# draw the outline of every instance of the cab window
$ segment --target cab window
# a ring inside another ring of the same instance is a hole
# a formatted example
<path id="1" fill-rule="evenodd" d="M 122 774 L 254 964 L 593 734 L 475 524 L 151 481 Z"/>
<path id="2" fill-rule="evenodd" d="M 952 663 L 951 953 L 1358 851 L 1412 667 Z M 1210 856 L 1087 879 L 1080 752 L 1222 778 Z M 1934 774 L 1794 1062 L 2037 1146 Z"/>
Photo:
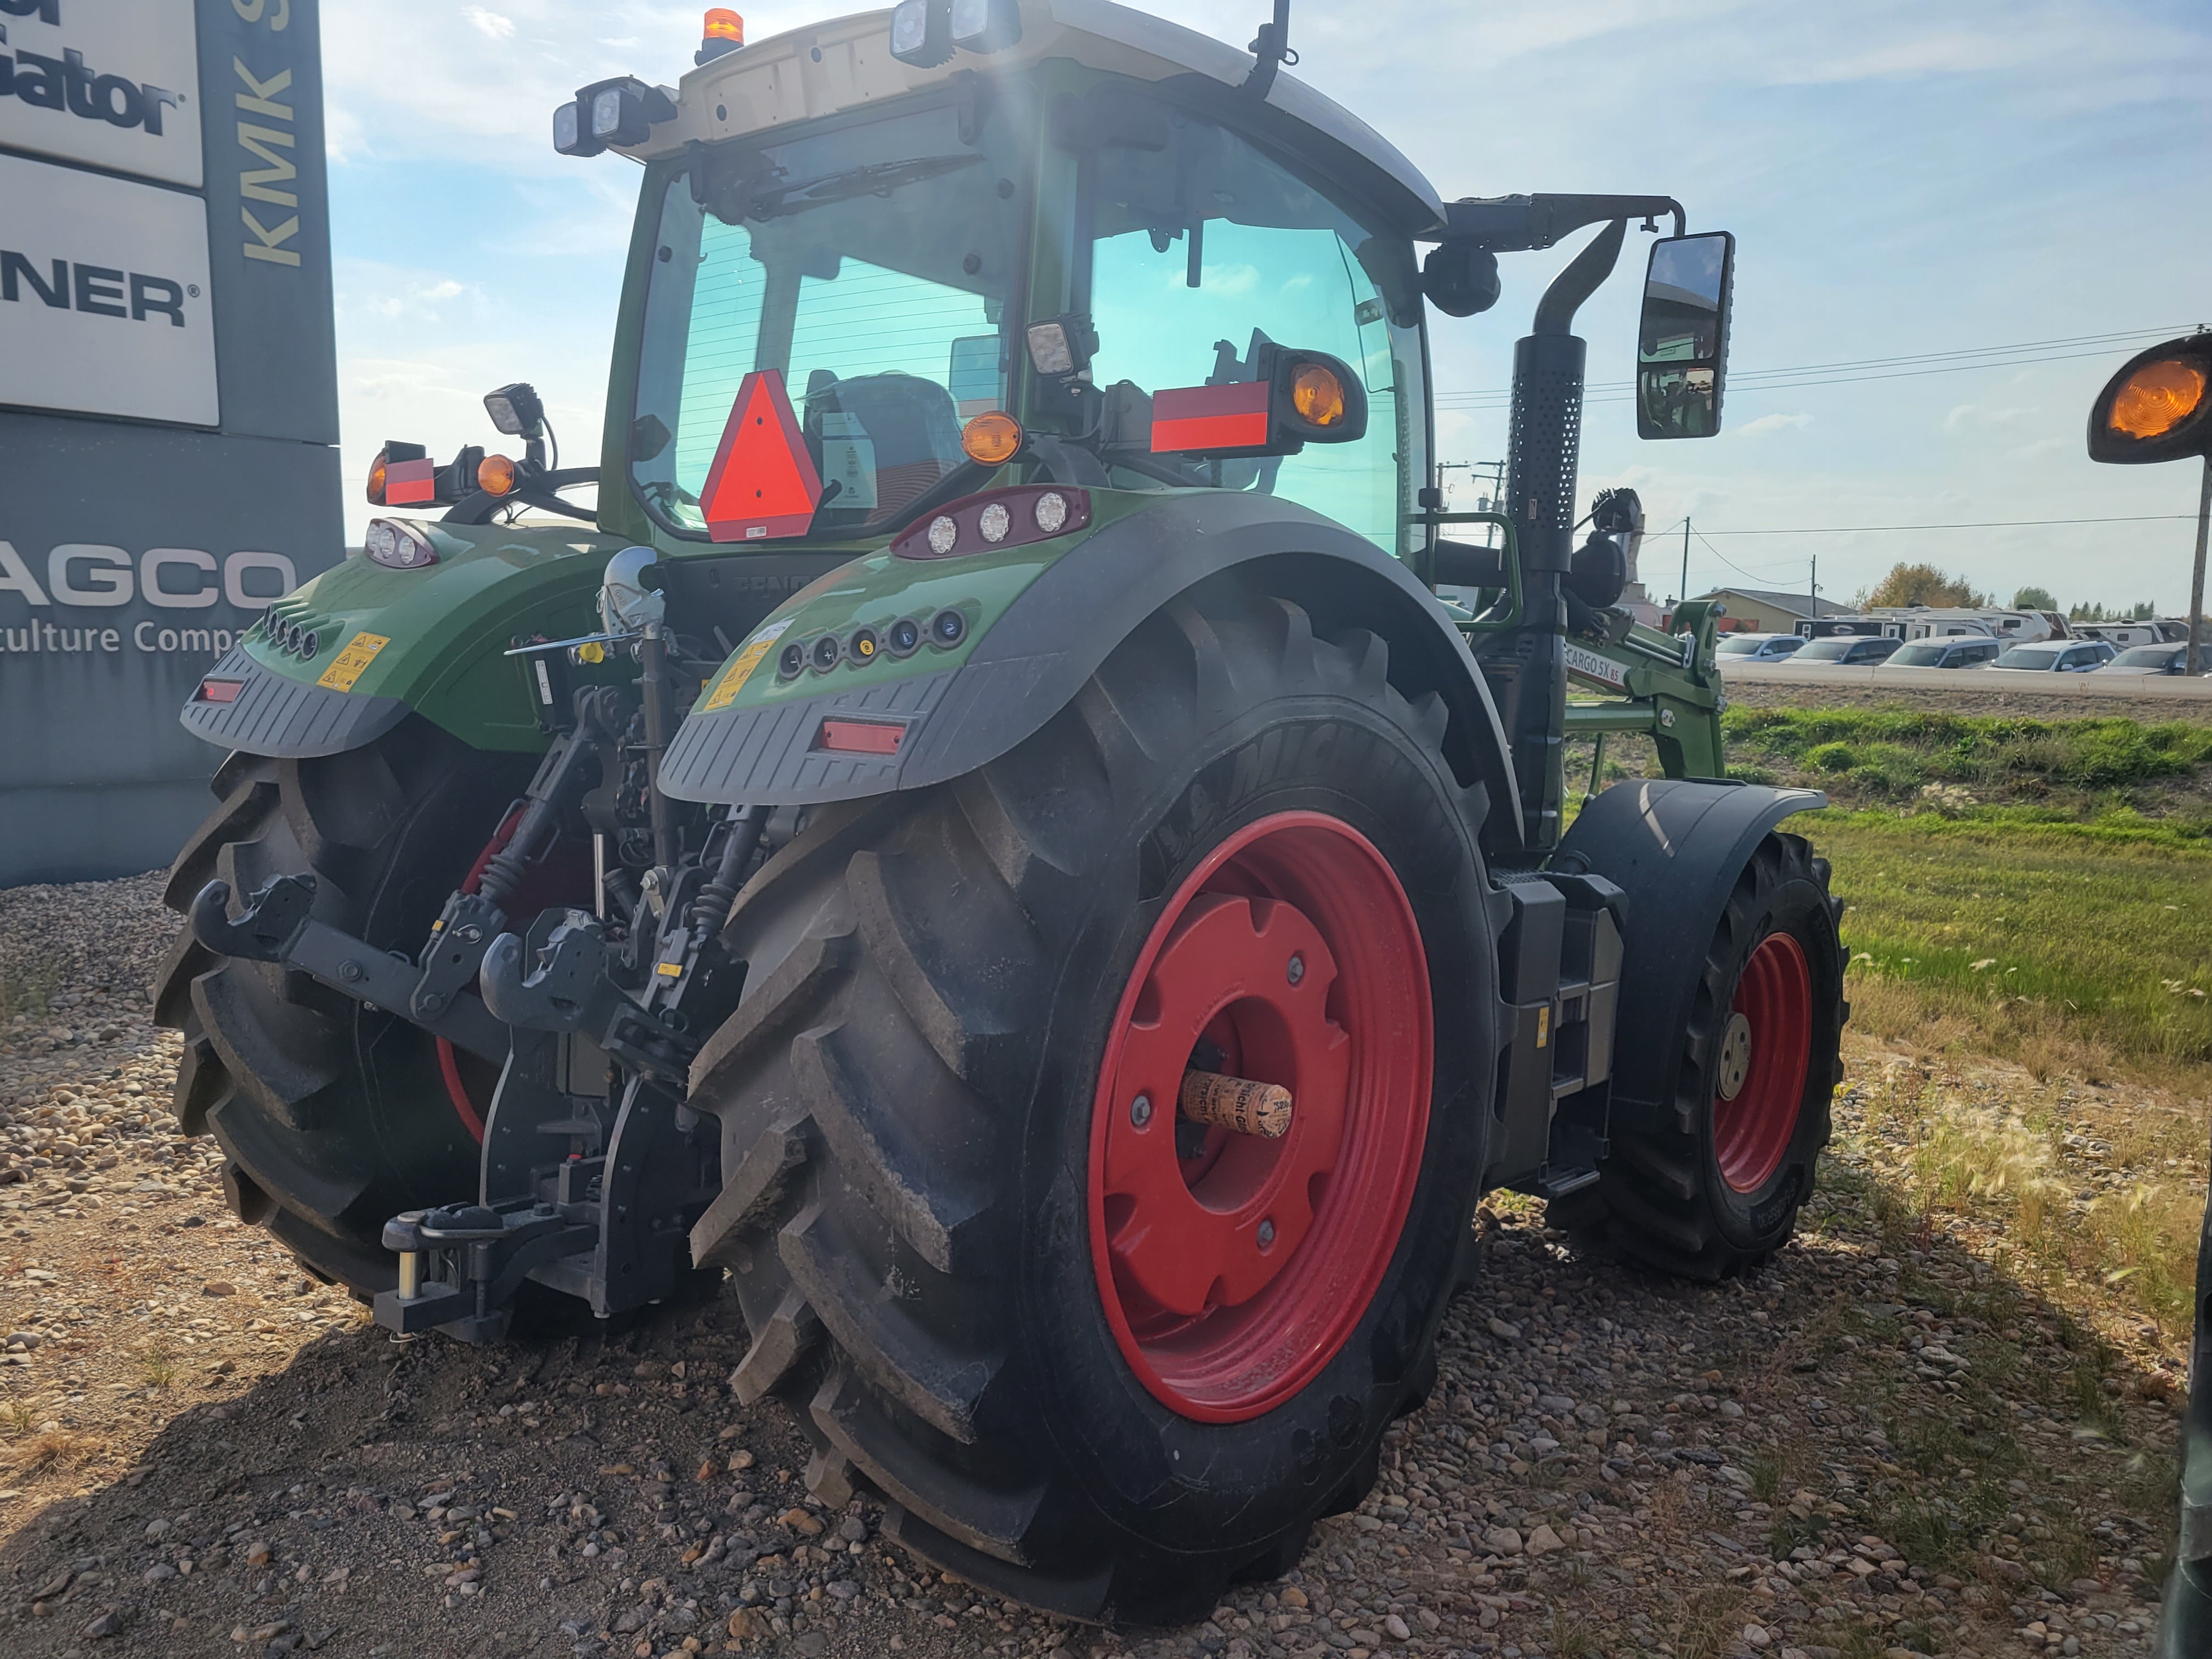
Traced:
<path id="1" fill-rule="evenodd" d="M 1187 111 L 1133 98 L 1121 120 L 1151 127 L 1145 143 L 1102 143 L 1084 158 L 1086 179 L 1087 305 L 1098 336 L 1092 380 L 1126 406 L 1140 408 L 1158 391 L 1252 380 L 1258 347 L 1266 343 L 1334 354 L 1360 376 L 1369 404 L 1366 434 L 1352 443 L 1309 446 L 1297 456 L 1198 463 L 1193 482 L 1273 494 L 1309 506 L 1393 551 L 1405 551 L 1403 520 L 1425 474 L 1425 400 L 1418 301 L 1397 295 L 1407 327 L 1395 323 L 1380 283 L 1412 271 L 1410 245 L 1391 243 L 1289 169 L 1231 131 Z"/>

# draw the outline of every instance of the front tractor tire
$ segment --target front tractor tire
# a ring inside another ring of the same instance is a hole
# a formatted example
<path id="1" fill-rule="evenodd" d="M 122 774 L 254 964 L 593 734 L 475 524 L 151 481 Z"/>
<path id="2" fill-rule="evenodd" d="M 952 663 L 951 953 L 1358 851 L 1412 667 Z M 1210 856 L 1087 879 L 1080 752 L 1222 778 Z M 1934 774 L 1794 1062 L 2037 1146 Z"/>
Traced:
<path id="1" fill-rule="evenodd" d="M 729 1265 L 754 1340 L 733 1378 L 741 1398 L 787 1401 L 817 1447 L 806 1478 L 830 1501 L 871 1486 L 890 1502 L 889 1531 L 916 1554 L 979 1585 L 1069 1617 L 1164 1624 L 1204 1614 L 1230 1583 L 1286 1571 L 1319 1516 L 1356 1504 L 1373 1481 L 1382 1431 L 1426 1391 L 1436 1328 L 1457 1280 L 1484 1151 L 1494 1049 L 1492 923 L 1476 842 L 1486 802 L 1442 758 L 1443 708 L 1393 689 L 1384 642 L 1364 631 L 1322 641 L 1297 606 L 1224 588 L 1197 590 L 1146 622 L 1048 726 L 1004 758 L 942 787 L 827 810 L 752 880 L 732 917 L 726 942 L 753 965 L 747 998 L 697 1058 L 690 1103 L 720 1118 L 726 1188 L 692 1235 L 701 1261 Z M 1273 1140 L 1178 1121 L 1176 1092 L 1189 1065 L 1288 1087 L 1296 1103 L 1289 1133 Z"/>
<path id="2" fill-rule="evenodd" d="M 1635 1128 L 1615 1123 L 1599 1182 L 1552 1204 L 1552 1220 L 1614 1257 L 1690 1279 L 1712 1281 L 1761 1267 L 1793 1233 L 1799 1208 L 1814 1189 L 1817 1158 L 1831 1137 L 1830 1101 L 1842 1075 L 1839 1038 L 1845 1017 L 1838 902 L 1830 893 L 1830 868 L 1799 836 L 1777 832 L 1765 835 L 1738 875 L 1703 958 L 1674 1061 L 1673 1098 L 1658 1123 Z"/>
<path id="3" fill-rule="evenodd" d="M 185 1038 L 173 1104 L 184 1134 L 213 1133 L 226 1155 L 225 1195 L 240 1218 L 264 1225 L 312 1272 L 365 1297 L 396 1283 L 396 1260 L 380 1242 L 384 1221 L 406 1207 L 468 1198 L 477 1188 L 477 1147 L 459 1105 L 471 1088 L 488 1100 L 489 1073 L 470 1055 L 456 1060 L 419 1027 L 352 1000 L 278 964 L 215 957 L 184 929 L 155 981 L 155 1020 Z M 316 917 L 377 946 L 411 956 L 531 775 L 534 757 L 478 752 L 416 716 L 362 750 L 299 761 L 232 754 L 212 782 L 220 804 L 177 857 L 164 902 L 181 915 L 209 880 L 223 879 L 241 902 L 277 875 L 313 872 Z"/>

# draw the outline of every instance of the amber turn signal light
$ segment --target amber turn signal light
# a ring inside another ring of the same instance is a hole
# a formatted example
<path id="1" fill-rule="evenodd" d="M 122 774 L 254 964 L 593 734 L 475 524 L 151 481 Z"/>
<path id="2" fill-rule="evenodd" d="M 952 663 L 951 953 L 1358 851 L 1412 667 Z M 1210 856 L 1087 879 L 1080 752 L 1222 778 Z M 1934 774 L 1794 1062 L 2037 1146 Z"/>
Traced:
<path id="1" fill-rule="evenodd" d="M 373 461 L 368 475 L 366 491 L 366 497 L 369 503 L 380 506 L 385 504 L 387 471 L 387 461 L 386 453 L 380 450 Z"/>
<path id="2" fill-rule="evenodd" d="M 496 496 L 503 496 L 513 493 L 518 483 L 517 464 L 504 455 L 493 454 L 483 459 L 477 468 L 477 485 L 483 492 Z"/>
<path id="3" fill-rule="evenodd" d="M 1026 438 L 1021 425 L 1012 416 L 1001 411 L 991 411 L 974 416 L 962 429 L 962 448 L 969 459 L 982 465 L 1000 465 L 1012 459 L 1019 452 Z"/>
<path id="4" fill-rule="evenodd" d="M 1343 384 L 1333 370 L 1322 363 L 1310 362 L 1298 365 L 1294 373 L 1291 389 L 1292 406 L 1300 417 L 1318 428 L 1331 428 L 1342 423 L 1347 409 Z"/>
<path id="5" fill-rule="evenodd" d="M 2091 410 L 2087 448 L 2093 461 L 2146 464 L 2212 453 L 2212 332 L 2202 332 L 2144 350 L 2122 367 L 2100 392 Z"/>
<path id="6" fill-rule="evenodd" d="M 2108 422 L 2116 431 L 2139 441 L 2163 436 L 2195 414 L 2203 401 L 2208 384 L 2207 370 L 2197 363 L 2169 359 L 2147 364 L 2127 377 L 2114 395 Z"/>

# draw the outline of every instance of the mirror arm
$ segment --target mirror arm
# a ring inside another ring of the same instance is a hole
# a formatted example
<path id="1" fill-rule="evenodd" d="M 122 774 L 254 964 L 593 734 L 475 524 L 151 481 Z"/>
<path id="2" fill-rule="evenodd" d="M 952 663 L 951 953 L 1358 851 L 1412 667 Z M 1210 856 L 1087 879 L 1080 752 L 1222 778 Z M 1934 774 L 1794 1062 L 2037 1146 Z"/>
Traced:
<path id="1" fill-rule="evenodd" d="M 1612 219 L 1642 219 L 1648 228 L 1660 213 L 1672 216 L 1677 237 L 1686 234 L 1686 218 L 1680 204 L 1670 197 L 1620 195 L 1539 194 L 1468 199 L 1446 204 L 1443 240 L 1468 242 L 1477 247 L 1497 252 L 1529 251 L 1549 247 L 1563 237 L 1584 226 Z"/>
<path id="2" fill-rule="evenodd" d="M 1627 221 L 1616 218 L 1554 277 L 1537 307 L 1531 332 L 1537 335 L 1566 335 L 1571 333 L 1575 313 L 1613 270 L 1625 240 Z"/>

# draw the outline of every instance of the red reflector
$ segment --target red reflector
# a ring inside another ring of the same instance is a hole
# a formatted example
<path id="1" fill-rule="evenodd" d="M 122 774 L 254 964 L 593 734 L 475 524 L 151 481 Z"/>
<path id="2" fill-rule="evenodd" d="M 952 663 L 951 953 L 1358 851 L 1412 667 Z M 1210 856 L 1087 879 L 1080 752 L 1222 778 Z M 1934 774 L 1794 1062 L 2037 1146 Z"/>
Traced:
<path id="1" fill-rule="evenodd" d="M 208 678 L 200 683 L 195 700 L 202 702 L 227 704 L 235 701 L 242 690 L 244 683 L 237 680 Z"/>
<path id="2" fill-rule="evenodd" d="M 815 746 L 817 750 L 883 756 L 897 753 L 907 729 L 904 724 L 833 719 L 822 720 Z"/>
<path id="3" fill-rule="evenodd" d="M 1268 412 L 1272 386 L 1267 380 L 1158 391 L 1153 397 L 1151 448 L 1154 453 L 1264 447 L 1269 440 Z"/>
<path id="4" fill-rule="evenodd" d="M 426 459 L 389 463 L 386 467 L 385 501 L 391 506 L 434 502 L 436 494 L 434 462 Z"/>
<path id="5" fill-rule="evenodd" d="M 713 540 L 721 542 L 803 535 L 810 526 L 823 489 L 779 371 L 750 372 L 741 383 L 703 489 L 701 507 Z"/>

